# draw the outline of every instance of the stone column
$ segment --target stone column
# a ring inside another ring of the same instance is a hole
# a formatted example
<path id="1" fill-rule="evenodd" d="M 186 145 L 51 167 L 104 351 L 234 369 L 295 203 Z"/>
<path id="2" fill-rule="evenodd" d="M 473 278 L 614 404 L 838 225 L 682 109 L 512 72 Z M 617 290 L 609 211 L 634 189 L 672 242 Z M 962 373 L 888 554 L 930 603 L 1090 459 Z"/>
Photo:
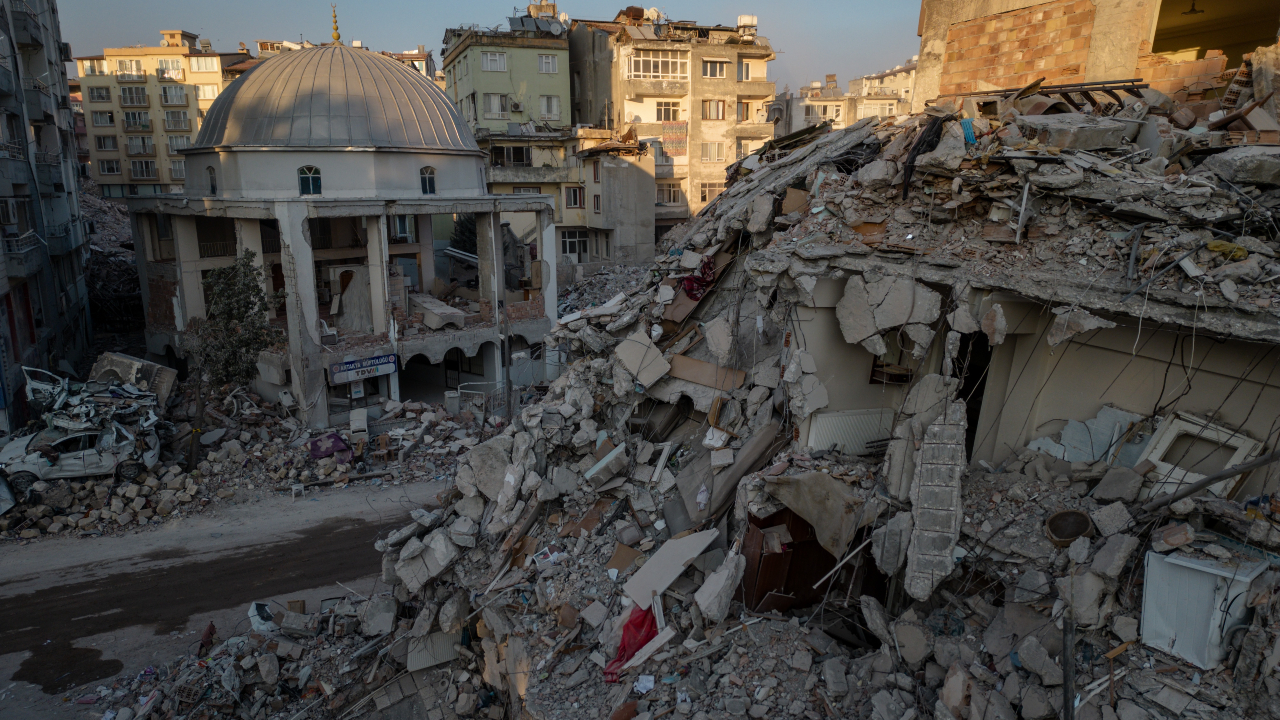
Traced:
<path id="1" fill-rule="evenodd" d="M 271 285 L 270 268 L 266 265 L 263 254 L 260 220 L 254 219 L 249 219 L 235 218 L 235 231 L 237 239 L 237 255 L 243 254 L 246 250 L 254 253 L 255 257 L 254 263 L 262 274 L 262 285 L 264 293 L 269 300 L 271 293 Z M 268 317 L 275 317 L 274 305 L 269 304 Z"/>
<path id="2" fill-rule="evenodd" d="M 367 252 L 370 281 L 369 289 L 373 330 L 374 334 L 382 334 L 388 332 L 389 322 L 389 314 L 387 268 L 388 250 L 387 246 L 388 228 L 388 218 L 385 214 L 377 217 L 377 223 L 368 223 L 367 234 L 368 239 Z"/>
<path id="3" fill-rule="evenodd" d="M 203 317 L 205 312 L 198 240 L 195 219 L 191 216 L 172 215 L 172 230 L 174 235 L 175 261 L 179 270 L 179 293 L 181 309 L 185 317 L 179 327 L 185 327 L 185 319 L 192 317 Z"/>
<path id="4" fill-rule="evenodd" d="M 312 428 L 328 427 L 328 391 L 324 364 L 319 360 L 322 352 L 318 327 L 318 312 L 313 253 L 307 228 L 307 206 L 305 202 L 286 202 L 275 203 L 275 216 L 279 222 L 281 238 L 281 261 L 285 284 L 289 362 L 292 372 L 292 392 L 300 406 L 301 419 Z"/>

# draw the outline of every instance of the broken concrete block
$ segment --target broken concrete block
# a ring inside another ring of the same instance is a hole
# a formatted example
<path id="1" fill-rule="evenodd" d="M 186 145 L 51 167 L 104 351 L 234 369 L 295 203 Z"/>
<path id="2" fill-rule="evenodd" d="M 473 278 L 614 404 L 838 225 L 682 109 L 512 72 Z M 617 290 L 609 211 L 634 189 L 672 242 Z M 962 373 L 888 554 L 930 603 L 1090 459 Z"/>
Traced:
<path id="1" fill-rule="evenodd" d="M 962 334 L 967 334 L 977 332 L 980 330 L 978 323 L 974 320 L 966 305 L 960 305 L 953 311 L 946 316 L 947 323 L 954 330 Z"/>
<path id="2" fill-rule="evenodd" d="M 711 451 L 711 467 L 713 471 L 717 471 L 722 468 L 732 465 L 734 461 L 734 451 L 730 448 L 724 448 Z"/>
<path id="3" fill-rule="evenodd" d="M 1014 590 L 1014 603 L 1027 603 L 1039 601 L 1048 596 L 1052 588 L 1051 577 L 1046 573 L 1036 569 L 1029 569 L 1022 573 Z"/>
<path id="4" fill-rule="evenodd" d="M 720 365 L 727 366 L 730 361 L 732 338 L 730 323 L 725 313 L 705 324 L 701 328 L 707 347 Z"/>
<path id="5" fill-rule="evenodd" d="M 1280 185 L 1280 147 L 1251 145 L 1230 149 L 1207 158 L 1203 164 L 1220 177 L 1238 185 L 1249 184 Z"/>
<path id="6" fill-rule="evenodd" d="M 474 474 L 474 486 L 490 500 L 497 500 L 502 489 L 507 467 L 510 463 L 510 454 L 513 438 L 507 435 L 497 435 L 489 440 L 474 446 L 465 458 Z"/>
<path id="7" fill-rule="evenodd" d="M 843 296 L 836 306 L 835 313 L 846 343 L 859 343 L 878 334 L 878 329 L 873 316 L 864 280 L 861 276 L 855 275 L 847 279 Z"/>
<path id="8" fill-rule="evenodd" d="M 957 663 L 953 663 L 948 670 L 942 686 L 939 691 L 939 702 L 946 710 L 952 718 L 958 719 L 963 717 L 962 709 L 966 707 L 968 691 L 971 683 L 971 679 L 966 671 Z"/>
<path id="9" fill-rule="evenodd" d="M 1123 534 L 1116 534 L 1109 537 L 1104 545 L 1096 554 L 1090 569 L 1094 573 L 1113 580 L 1118 579 L 1129 559 L 1142 543 L 1137 538 Z"/>
<path id="10" fill-rule="evenodd" d="M 938 143 L 934 150 L 918 155 L 914 164 L 917 169 L 936 170 L 953 172 L 959 169 L 960 165 L 967 157 L 966 146 L 963 130 L 959 121 L 952 121 L 946 123 Z"/>
<path id="11" fill-rule="evenodd" d="M 822 679 L 826 682 L 829 693 L 836 697 L 841 697 L 847 693 L 849 689 L 844 662 L 841 658 L 835 657 L 827 660 L 822 664 Z"/>
<path id="12" fill-rule="evenodd" d="M 1115 601 L 1108 593 L 1106 582 L 1103 578 L 1087 569 L 1080 568 L 1073 574 L 1058 578 L 1056 582 L 1059 597 L 1071 604 L 1077 624 L 1086 628 L 1097 628 L 1110 616 Z"/>
<path id="13" fill-rule="evenodd" d="M 1019 662 L 1023 668 L 1039 676 L 1043 684 L 1050 686 L 1061 685 L 1063 681 L 1063 676 L 1061 668 L 1050 656 L 1036 636 L 1030 635 L 1023 639 L 1017 648 Z"/>
<path id="14" fill-rule="evenodd" d="M 1068 557 L 1073 563 L 1082 564 L 1088 561 L 1091 551 L 1091 541 L 1086 537 L 1082 536 L 1075 539 L 1068 548 Z"/>
<path id="15" fill-rule="evenodd" d="M 607 608 L 598 601 L 594 601 L 580 612 L 580 617 L 593 627 L 598 627 L 604 622 L 607 617 Z"/>
<path id="16" fill-rule="evenodd" d="M 719 568 L 708 576 L 701 587 L 696 592 L 694 598 L 705 619 L 712 624 L 721 622 L 727 614 L 735 591 L 739 584 L 746 567 L 746 558 L 738 553 L 725 559 Z"/>
<path id="17" fill-rule="evenodd" d="M 1120 467 L 1114 467 L 1107 471 L 1092 493 L 1092 497 L 1101 503 L 1107 503 L 1115 501 L 1122 501 L 1128 503 L 1134 502 L 1137 498 L 1143 482 L 1143 477 L 1130 468 Z"/>
<path id="18" fill-rule="evenodd" d="M 898 164 L 890 160 L 875 160 L 861 167 L 858 172 L 858 181 L 865 189 L 877 189 L 889 186 L 898 174 Z"/>
<path id="19" fill-rule="evenodd" d="M 1122 502 L 1116 502 L 1109 505 L 1104 506 L 1091 513 L 1090 516 L 1099 534 L 1104 537 L 1108 537 L 1129 528 L 1133 523 L 1133 519 Z"/>
<path id="20" fill-rule="evenodd" d="M 812 666 L 813 658 L 811 651 L 801 649 L 796 651 L 792 657 L 788 661 L 789 665 L 794 669 L 802 673 L 807 673 Z"/>
<path id="21" fill-rule="evenodd" d="M 276 685 L 279 679 L 280 666 L 278 658 L 273 653 L 265 653 L 257 657 L 257 667 L 263 681 L 268 687 Z"/>
<path id="22" fill-rule="evenodd" d="M 458 329 L 465 329 L 466 312 L 451 306 L 428 294 L 410 294 L 411 312 L 421 312 L 426 325 L 433 330 L 439 330 L 448 325 L 452 325 Z"/>
<path id="23" fill-rule="evenodd" d="M 882 336 L 876 334 L 860 342 L 860 345 L 870 353 L 878 357 L 884 355 L 887 351 L 887 346 Z"/>
<path id="24" fill-rule="evenodd" d="M 995 346 L 1003 343 L 1007 329 L 1007 325 L 1001 305 L 996 302 L 984 317 L 981 322 L 982 331 L 987 335 L 990 345 Z"/>
<path id="25" fill-rule="evenodd" d="M 873 315 L 876 326 L 882 330 L 893 328 L 908 324 L 930 324 L 940 317 L 941 295 L 908 277 L 885 276 L 867 285 L 868 299 L 875 308 Z"/>
<path id="26" fill-rule="evenodd" d="M 1050 327 L 1047 337 L 1047 341 L 1050 347 L 1055 347 L 1080 333 L 1092 330 L 1114 328 L 1116 323 L 1095 316 L 1083 310 L 1074 310 L 1069 312 L 1058 313 Z"/>
<path id="27" fill-rule="evenodd" d="M 1017 117 L 1016 123 L 1024 138 L 1038 140 L 1041 144 L 1065 149 L 1092 150 L 1120 147 L 1125 142 L 1126 124 L 1117 121 L 1079 113 L 1063 113 L 1048 115 L 1022 115 Z"/>
<path id="28" fill-rule="evenodd" d="M 752 380 L 753 384 L 769 388 L 776 388 L 780 385 L 781 373 L 779 367 L 779 355 L 773 355 L 762 360 L 753 367 L 752 374 Z"/>
<path id="29" fill-rule="evenodd" d="M 1117 704 L 1116 711 L 1119 720 L 1150 720 L 1151 716 L 1146 710 L 1129 700 L 1121 698 Z"/>
<path id="30" fill-rule="evenodd" d="M 893 643 L 893 637 L 889 628 L 886 612 L 883 606 L 876 598 L 865 595 L 860 597 L 860 604 L 868 629 L 883 643 L 887 645 Z"/>
<path id="31" fill-rule="evenodd" d="M 924 661 L 933 654 L 934 634 L 918 623 L 900 621 L 893 624 L 891 628 L 895 641 L 895 646 L 904 661 L 913 667 L 921 667 Z"/>
<path id="32" fill-rule="evenodd" d="M 900 569 L 905 561 L 913 527 L 913 517 L 910 512 L 904 511 L 898 513 L 883 526 L 872 532 L 872 554 L 878 568 L 887 576 L 892 576 Z"/>
<path id="33" fill-rule="evenodd" d="M 904 327 L 906 334 L 912 341 L 914 345 L 912 349 L 912 357 L 918 360 L 922 359 L 928 351 L 931 343 L 935 334 L 934 330 L 930 326 L 921 324 L 909 324 Z"/>
<path id="34" fill-rule="evenodd" d="M 759 192 L 752 200 L 750 207 L 748 221 L 746 227 L 747 232 L 754 234 L 767 232 L 774 215 L 774 208 L 775 200 L 774 195 L 768 192 Z"/>
<path id="35" fill-rule="evenodd" d="M 1023 720 L 1045 720 L 1056 716 L 1056 711 L 1045 688 L 1035 684 L 1031 684 L 1023 690 L 1020 707 L 1020 712 Z"/>
<path id="36" fill-rule="evenodd" d="M 395 628 L 398 603 L 394 597 L 386 596 L 377 596 L 361 604 L 356 612 L 360 623 L 361 634 L 370 637 L 390 633 Z"/>
<path id="37" fill-rule="evenodd" d="M 1129 642 L 1137 640 L 1139 636 L 1139 621 L 1135 618 L 1127 616 L 1115 616 L 1112 620 L 1112 632 L 1123 642 Z"/>
<path id="38" fill-rule="evenodd" d="M 966 458 L 964 446 L 967 421 L 964 401 L 954 400 L 947 405 L 941 415 L 928 427 L 915 455 L 915 476 L 910 491 L 914 524 L 904 584 L 908 594 L 919 600 L 927 599 L 936 587 L 954 568 L 953 550 L 957 541 L 963 516 L 960 498 L 960 482 L 966 468 Z"/>
<path id="39" fill-rule="evenodd" d="M 426 548 L 421 556 L 425 564 L 430 577 L 435 578 L 445 571 L 460 554 L 459 548 L 450 540 L 446 529 L 440 528 L 428 535 L 425 542 Z"/>

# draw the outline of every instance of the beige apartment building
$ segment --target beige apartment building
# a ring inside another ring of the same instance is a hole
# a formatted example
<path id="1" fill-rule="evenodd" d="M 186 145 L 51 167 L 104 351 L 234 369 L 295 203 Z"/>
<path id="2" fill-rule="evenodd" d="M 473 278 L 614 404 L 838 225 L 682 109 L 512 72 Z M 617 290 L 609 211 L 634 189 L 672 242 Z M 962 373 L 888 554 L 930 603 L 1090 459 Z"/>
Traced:
<path id="1" fill-rule="evenodd" d="M 182 192 L 186 179 L 186 161 L 182 152 L 189 147 L 209 106 L 239 74 L 226 69 L 249 58 L 248 49 L 227 53 L 214 52 L 208 40 L 200 40 L 196 34 L 179 30 L 163 30 L 159 47 L 106 48 L 101 55 L 75 58 L 81 82 L 90 153 L 90 174 L 106 197 L 131 197 Z"/>
<path id="2" fill-rule="evenodd" d="M 697 212 L 724 190 L 727 167 L 773 137 L 774 127 L 767 120 L 768 104 L 774 94 L 774 83 L 768 79 L 767 63 L 776 57 L 767 39 L 758 35 L 756 16 L 740 15 L 736 27 L 701 25 L 693 22 L 671 21 L 655 11 L 632 7 L 619 12 L 612 21 L 573 20 L 569 34 L 573 123 L 626 132 L 634 129 L 640 142 L 649 146 L 656 158 L 655 214 L 658 235 Z"/>

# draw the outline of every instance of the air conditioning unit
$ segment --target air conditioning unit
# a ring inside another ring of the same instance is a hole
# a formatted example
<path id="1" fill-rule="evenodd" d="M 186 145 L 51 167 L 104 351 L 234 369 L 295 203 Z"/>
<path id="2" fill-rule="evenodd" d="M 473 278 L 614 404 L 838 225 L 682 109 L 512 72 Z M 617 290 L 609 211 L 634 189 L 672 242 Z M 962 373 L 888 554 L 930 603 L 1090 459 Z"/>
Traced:
<path id="1" fill-rule="evenodd" d="M 523 112 L 523 104 L 518 102 L 511 102 L 510 108 L 512 112 Z"/>
<path id="2" fill-rule="evenodd" d="M 0 224 L 9 225 L 17 223 L 17 201 L 13 199 L 4 199 L 0 204 Z"/>

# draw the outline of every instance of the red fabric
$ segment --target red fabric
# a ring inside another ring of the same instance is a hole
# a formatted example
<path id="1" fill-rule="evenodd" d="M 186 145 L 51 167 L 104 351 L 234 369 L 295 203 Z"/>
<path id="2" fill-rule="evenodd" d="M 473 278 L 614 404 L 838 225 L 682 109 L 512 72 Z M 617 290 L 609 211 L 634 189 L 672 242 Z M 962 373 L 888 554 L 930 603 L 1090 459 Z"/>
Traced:
<path id="1" fill-rule="evenodd" d="M 642 648 L 658 634 L 655 618 L 651 610 L 641 610 L 636 606 L 624 625 L 622 636 L 617 653 L 614 659 L 608 663 L 604 670 L 605 680 L 609 683 L 618 682 L 618 675 L 622 667 Z"/>
<path id="2" fill-rule="evenodd" d="M 696 273 L 685 276 L 682 280 L 682 286 L 689 298 L 696 301 L 700 300 L 715 280 L 715 264 L 713 256 L 706 256 Z"/>

